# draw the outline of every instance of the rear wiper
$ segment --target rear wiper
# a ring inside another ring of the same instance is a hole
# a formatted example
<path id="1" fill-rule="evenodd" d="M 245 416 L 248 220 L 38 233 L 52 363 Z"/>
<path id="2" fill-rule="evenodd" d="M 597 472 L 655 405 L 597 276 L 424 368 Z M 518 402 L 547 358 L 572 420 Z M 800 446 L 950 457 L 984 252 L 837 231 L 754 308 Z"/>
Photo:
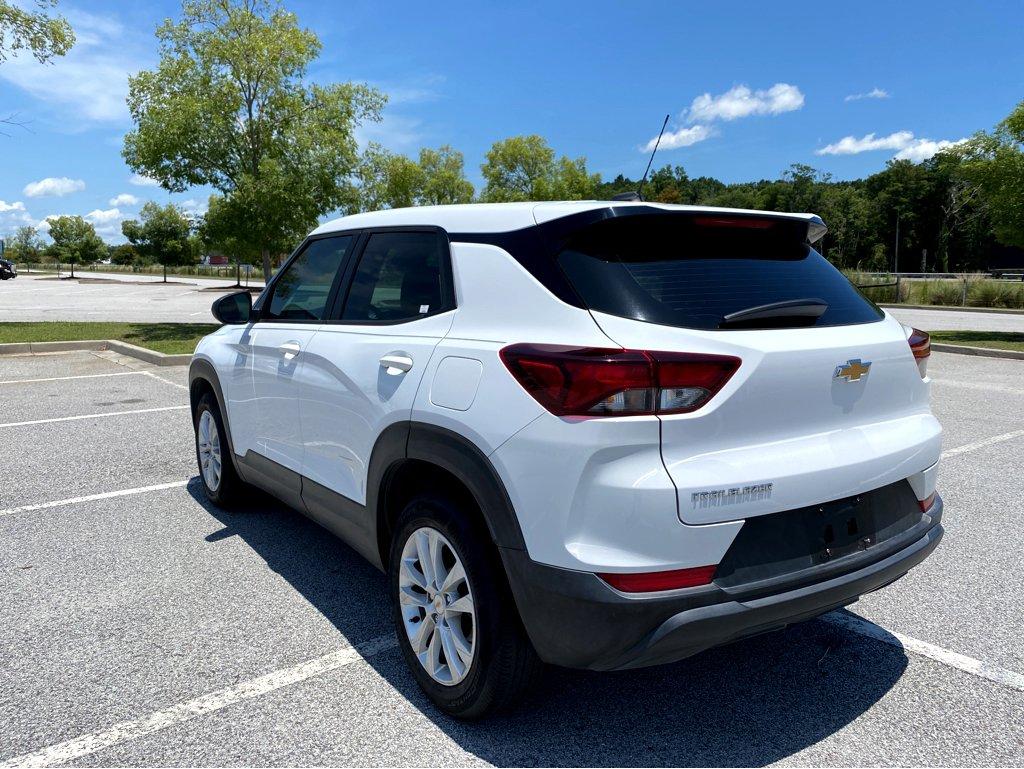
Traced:
<path id="1" fill-rule="evenodd" d="M 782 301 L 751 307 L 725 315 L 719 324 L 719 328 L 764 320 L 775 320 L 787 318 L 804 319 L 808 326 L 828 309 L 828 303 L 823 300 L 814 298 L 806 298 Z"/>

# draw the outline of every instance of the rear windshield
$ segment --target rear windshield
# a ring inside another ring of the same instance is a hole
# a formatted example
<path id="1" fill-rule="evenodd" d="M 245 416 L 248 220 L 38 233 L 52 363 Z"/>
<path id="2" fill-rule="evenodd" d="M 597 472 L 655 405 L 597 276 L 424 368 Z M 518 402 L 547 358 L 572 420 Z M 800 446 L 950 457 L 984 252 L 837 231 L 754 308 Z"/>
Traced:
<path id="1" fill-rule="evenodd" d="M 881 311 L 865 297 L 836 269 L 806 243 L 806 224 L 794 220 L 688 215 L 645 215 L 607 219 L 588 226 L 567 237 L 557 260 L 578 293 L 590 309 L 637 320 L 695 329 L 772 328 L 845 325 L 873 322 L 883 317 Z M 726 316 L 753 308 L 784 302 L 799 303 L 799 299 L 826 310 L 816 315 L 793 311 L 792 315 L 769 313 L 740 322 L 726 320 Z"/>

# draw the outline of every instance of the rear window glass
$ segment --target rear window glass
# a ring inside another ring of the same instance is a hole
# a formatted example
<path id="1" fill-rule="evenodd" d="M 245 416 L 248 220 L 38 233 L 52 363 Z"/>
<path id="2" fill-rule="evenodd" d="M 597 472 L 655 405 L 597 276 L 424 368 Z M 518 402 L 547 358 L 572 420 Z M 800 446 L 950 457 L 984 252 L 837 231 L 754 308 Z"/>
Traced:
<path id="1" fill-rule="evenodd" d="M 589 309 L 647 322 L 698 329 L 767 328 L 846 325 L 878 321 L 883 313 L 805 241 L 806 225 L 800 221 L 696 215 L 644 215 L 604 220 L 588 226 L 567 237 L 557 261 Z M 726 321 L 726 316 L 765 305 L 811 299 L 818 308 L 825 302 L 828 308 L 816 315 L 792 311 L 793 315 L 768 313 L 741 321 Z"/>

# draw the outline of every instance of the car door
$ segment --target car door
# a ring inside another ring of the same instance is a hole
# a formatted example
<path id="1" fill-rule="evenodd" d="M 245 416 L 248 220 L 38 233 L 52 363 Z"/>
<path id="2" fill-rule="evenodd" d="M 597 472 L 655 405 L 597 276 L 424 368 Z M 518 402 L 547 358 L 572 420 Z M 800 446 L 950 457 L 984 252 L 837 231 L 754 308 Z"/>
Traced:
<path id="1" fill-rule="evenodd" d="M 246 417 L 252 426 L 252 444 L 257 453 L 296 473 L 301 473 L 303 449 L 299 407 L 299 384 L 308 346 L 332 306 L 340 284 L 346 256 L 356 240 L 356 235 L 312 239 L 279 273 L 261 303 L 258 320 L 252 328 L 252 400 Z"/>
<path id="2" fill-rule="evenodd" d="M 449 330 L 454 316 L 455 301 L 447 236 L 443 231 L 431 229 L 412 231 L 382 231 L 369 233 L 357 264 L 351 267 L 345 296 L 340 298 L 336 318 L 323 325 L 306 348 L 303 375 L 303 392 L 300 411 L 305 454 L 303 474 L 308 479 L 359 504 L 365 504 L 368 461 L 377 437 L 388 425 L 410 418 L 416 392 L 434 348 Z M 316 493 L 303 484 L 303 494 Z"/>

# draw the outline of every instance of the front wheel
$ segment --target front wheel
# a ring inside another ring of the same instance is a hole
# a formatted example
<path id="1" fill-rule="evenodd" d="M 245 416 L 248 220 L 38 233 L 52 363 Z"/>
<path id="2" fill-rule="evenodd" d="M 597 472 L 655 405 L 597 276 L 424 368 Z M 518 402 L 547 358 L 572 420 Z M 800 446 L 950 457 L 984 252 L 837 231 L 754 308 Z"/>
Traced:
<path id="1" fill-rule="evenodd" d="M 452 716 L 475 719 L 514 703 L 536 677 L 541 666 L 520 622 L 501 569 L 500 559 L 488 552 L 491 548 L 485 532 L 471 525 L 471 511 L 463 511 L 446 499 L 423 496 L 412 500 L 400 515 L 389 561 L 389 580 L 393 601 L 393 616 L 402 652 L 418 684 L 436 705 Z"/>
<path id="2" fill-rule="evenodd" d="M 208 392 L 199 401 L 194 416 L 196 452 L 198 468 L 206 496 L 214 503 L 223 507 L 229 507 L 238 503 L 243 496 L 244 486 L 235 469 L 218 403 Z"/>

